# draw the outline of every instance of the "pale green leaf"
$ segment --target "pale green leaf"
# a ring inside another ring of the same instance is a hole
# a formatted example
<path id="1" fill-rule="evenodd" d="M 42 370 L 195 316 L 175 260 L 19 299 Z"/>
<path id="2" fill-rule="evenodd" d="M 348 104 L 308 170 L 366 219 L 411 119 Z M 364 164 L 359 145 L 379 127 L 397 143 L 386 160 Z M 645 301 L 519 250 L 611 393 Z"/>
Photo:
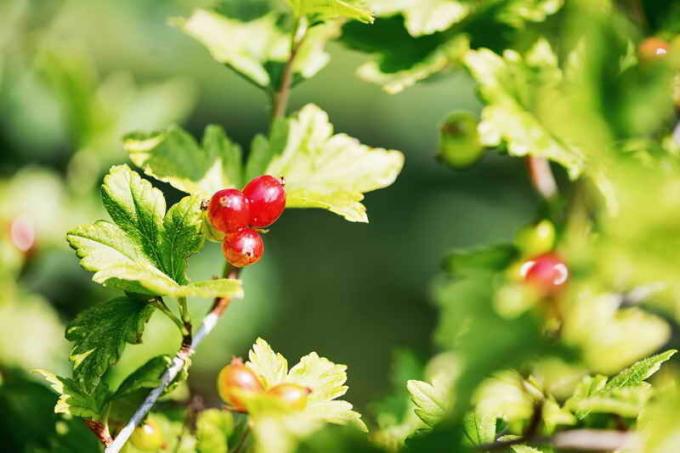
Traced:
<path id="1" fill-rule="evenodd" d="M 98 385 L 101 378 L 119 359 L 124 349 L 126 344 L 140 344 L 144 328 L 154 309 L 147 301 L 134 299 L 127 297 L 121 297 L 109 301 L 97 304 L 79 314 L 68 326 L 66 332 L 66 338 L 73 343 L 70 358 L 73 365 L 73 377 L 85 388 L 94 388 Z"/>
<path id="2" fill-rule="evenodd" d="M 525 445 L 513 445 L 511 447 L 514 453 L 542 453 L 542 450 L 532 447 Z"/>
<path id="3" fill-rule="evenodd" d="M 563 329 L 563 336 L 566 342 L 581 348 L 586 362 L 592 370 L 607 374 L 613 374 L 634 362 L 656 351 L 666 343 L 670 337 L 670 327 L 662 318 L 636 307 L 625 308 L 621 309 L 618 297 L 614 294 L 593 294 L 589 288 L 575 290 L 573 300 L 570 305 Z"/>
<path id="4" fill-rule="evenodd" d="M 648 405 L 642 413 L 639 419 L 638 430 L 643 443 L 643 447 L 642 451 L 646 453 L 666 453 L 680 451 L 680 411 L 677 410 L 680 405 L 680 388 L 673 386 L 658 393 L 657 397 Z"/>
<path id="5" fill-rule="evenodd" d="M 482 418 L 502 419 L 509 423 L 526 420 L 532 416 L 536 398 L 529 393 L 521 376 L 515 371 L 504 371 L 484 381 L 477 390 L 474 397 L 475 405 L 475 412 Z"/>
<path id="6" fill-rule="evenodd" d="M 327 19 L 344 18 L 357 20 L 361 22 L 369 23 L 373 23 L 373 17 L 371 12 L 362 0 L 288 0 L 296 16 L 311 16 L 316 19 L 327 20 Z"/>
<path id="7" fill-rule="evenodd" d="M 298 442 L 327 424 L 351 425 L 366 432 L 366 427 L 358 413 L 352 410 L 352 405 L 346 401 L 334 399 L 344 394 L 347 389 L 343 384 L 346 380 L 346 366 L 338 365 L 313 353 L 306 355 L 288 372 L 287 360 L 280 354 L 275 353 L 265 341 L 259 338 L 249 353 L 249 361 L 245 364 L 257 374 L 266 388 L 281 383 L 293 383 L 313 389 L 303 410 L 294 410 L 282 403 L 276 398 L 266 393 L 258 394 L 243 394 L 244 400 L 250 416 L 250 425 L 255 435 L 257 452 L 277 451 L 283 453 L 293 451 Z"/>
<path id="8" fill-rule="evenodd" d="M 530 155 L 550 159 L 564 166 L 572 178 L 578 176 L 583 169 L 584 159 L 582 152 L 574 146 L 567 143 L 547 128 L 536 111 L 535 100 L 553 94 L 561 82 L 562 76 L 556 57 L 547 41 L 540 39 L 529 52 L 523 56 L 513 50 L 506 50 L 502 57 L 487 49 L 472 50 L 463 58 L 466 66 L 477 83 L 480 95 L 486 104 L 482 111 L 479 131 L 482 144 L 492 147 L 504 145 L 511 156 L 525 156 Z"/>
<path id="9" fill-rule="evenodd" d="M 285 177 L 286 184 L 287 207 L 308 208 L 312 207 L 328 209 L 350 221 L 367 222 L 366 209 L 361 202 L 364 193 L 391 185 L 403 167 L 404 158 L 399 151 L 371 148 L 344 134 L 334 134 L 332 126 L 326 113 L 314 105 L 307 105 L 290 121 L 287 145 L 281 154 L 273 159 L 266 170 L 267 174 Z"/>
<path id="10" fill-rule="evenodd" d="M 500 10 L 497 15 L 498 19 L 511 25 L 518 28 L 524 26 L 526 22 L 542 22 L 549 16 L 560 10 L 564 3 L 564 0 L 511 0 L 506 3 L 505 7 Z"/>
<path id="11" fill-rule="evenodd" d="M 189 18 L 174 20 L 175 25 L 205 46 L 215 60 L 230 67 L 260 87 L 267 88 L 277 83 L 270 71 L 272 65 L 282 65 L 290 58 L 290 34 L 279 28 L 279 17 L 273 12 L 246 22 L 226 17 L 216 12 L 197 8 Z M 293 66 L 294 73 L 305 78 L 311 78 L 328 63 L 330 56 L 323 50 L 326 42 L 338 34 L 338 24 L 329 23 L 311 28 L 299 50 Z"/>
<path id="12" fill-rule="evenodd" d="M 249 361 L 245 364 L 259 376 L 265 388 L 269 388 L 284 381 L 288 372 L 288 364 L 286 359 L 279 353 L 275 353 L 266 341 L 261 338 L 258 338 L 249 353 Z"/>
<path id="13" fill-rule="evenodd" d="M 436 377 L 431 383 L 415 380 L 409 380 L 406 385 L 415 406 L 415 412 L 422 421 L 430 427 L 434 426 L 445 417 L 451 405 L 451 383 L 448 379 Z"/>
<path id="14" fill-rule="evenodd" d="M 445 30 L 464 19 L 470 12 L 472 8 L 470 3 L 466 1 L 451 0 L 369 0 L 369 5 L 378 16 L 388 16 L 401 13 L 404 17 L 406 29 L 414 37 L 431 34 Z"/>
<path id="15" fill-rule="evenodd" d="M 314 351 L 306 356 L 302 357 L 298 363 L 290 369 L 286 381 L 311 388 L 312 392 L 309 396 L 310 401 L 318 401 L 335 399 L 345 394 L 348 388 L 344 385 L 347 379 L 346 371 L 347 367 L 343 365 L 336 364 L 323 357 L 319 357 Z"/>
<path id="16" fill-rule="evenodd" d="M 200 413 L 196 421 L 196 427 L 197 449 L 198 453 L 228 453 L 228 438 L 234 429 L 234 422 L 232 414 L 230 412 L 217 409 L 208 409 Z"/>
<path id="17" fill-rule="evenodd" d="M 177 126 L 171 127 L 163 131 L 148 133 L 134 133 L 124 137 L 124 146 L 130 157 L 131 161 L 148 175 L 156 179 L 163 181 L 184 192 L 206 198 L 210 197 L 215 192 L 226 187 L 240 187 L 243 181 L 241 163 L 241 148 L 227 138 L 220 126 L 211 125 L 206 128 L 203 139 L 203 143 L 199 145 L 192 136 Z"/>

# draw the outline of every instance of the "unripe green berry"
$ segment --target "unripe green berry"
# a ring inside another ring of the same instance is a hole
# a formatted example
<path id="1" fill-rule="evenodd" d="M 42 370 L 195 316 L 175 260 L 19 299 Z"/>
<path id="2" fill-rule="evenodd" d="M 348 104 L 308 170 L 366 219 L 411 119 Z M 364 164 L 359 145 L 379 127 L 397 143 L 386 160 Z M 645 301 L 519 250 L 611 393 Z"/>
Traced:
<path id="1" fill-rule="evenodd" d="M 536 224 L 524 228 L 516 235 L 515 244 L 523 256 L 536 256 L 552 251 L 555 245 L 556 234 L 555 225 L 549 220 L 545 219 Z"/>
<path id="2" fill-rule="evenodd" d="M 155 420 L 147 419 L 145 423 L 141 425 L 134 430 L 130 440 L 133 446 L 140 450 L 147 451 L 158 451 L 163 445 L 164 441 L 162 432 Z"/>

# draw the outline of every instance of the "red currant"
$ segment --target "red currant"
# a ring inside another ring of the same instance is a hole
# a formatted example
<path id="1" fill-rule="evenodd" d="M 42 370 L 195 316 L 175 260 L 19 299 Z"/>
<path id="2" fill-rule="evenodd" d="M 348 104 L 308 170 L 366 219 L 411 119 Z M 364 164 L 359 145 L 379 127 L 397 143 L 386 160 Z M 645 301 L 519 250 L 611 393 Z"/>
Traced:
<path id="1" fill-rule="evenodd" d="M 217 383 L 219 395 L 223 401 L 231 406 L 236 410 L 245 411 L 246 409 L 241 398 L 243 393 L 249 392 L 254 393 L 262 392 L 263 388 L 261 383 L 255 373 L 244 365 L 241 359 L 235 357 L 229 365 L 225 366 L 219 373 Z"/>
<path id="2" fill-rule="evenodd" d="M 263 254 L 264 250 L 264 244 L 260 234 L 254 230 L 247 228 L 243 228 L 237 232 L 227 234 L 222 245 L 222 251 L 227 261 L 232 265 L 236 267 L 245 267 L 259 261 Z"/>
<path id="3" fill-rule="evenodd" d="M 569 276 L 569 272 L 565 263 L 556 255 L 551 253 L 547 253 L 534 258 L 524 263 L 521 268 L 521 274 L 526 282 L 546 293 L 554 293 L 564 285 L 567 281 Z"/>
<path id="4" fill-rule="evenodd" d="M 295 410 L 302 410 L 307 406 L 308 397 L 312 390 L 308 387 L 304 387 L 296 384 L 282 383 L 270 388 L 267 392 L 267 394 L 274 396 L 284 403 L 288 408 Z"/>
<path id="5" fill-rule="evenodd" d="M 286 201 L 284 185 L 282 180 L 269 175 L 264 175 L 253 179 L 247 184 L 243 190 L 244 195 L 247 197 L 250 205 L 250 226 L 259 228 L 263 228 L 272 224 L 280 217 L 284 210 Z"/>
<path id="6" fill-rule="evenodd" d="M 249 225 L 250 215 L 249 202 L 245 195 L 240 191 L 236 189 L 224 189 L 215 193 L 210 200 L 208 207 L 208 216 L 210 221 L 214 228 L 224 233 L 228 233 L 235 232 Z"/>
<path id="7" fill-rule="evenodd" d="M 25 253 L 29 252 L 35 246 L 36 238 L 35 230 L 32 221 L 22 217 L 17 217 L 10 223 L 10 237 L 12 242 L 16 248 Z"/>
<path id="8" fill-rule="evenodd" d="M 639 46 L 639 53 L 642 60 L 647 62 L 661 59 L 669 52 L 670 46 L 668 42 L 658 37 L 649 37 L 643 41 Z"/>
<path id="9" fill-rule="evenodd" d="M 163 435 L 158 425 L 155 421 L 148 419 L 145 423 L 134 430 L 131 439 L 132 445 L 138 449 L 144 451 L 156 451 L 162 448 L 164 442 L 163 439 Z"/>

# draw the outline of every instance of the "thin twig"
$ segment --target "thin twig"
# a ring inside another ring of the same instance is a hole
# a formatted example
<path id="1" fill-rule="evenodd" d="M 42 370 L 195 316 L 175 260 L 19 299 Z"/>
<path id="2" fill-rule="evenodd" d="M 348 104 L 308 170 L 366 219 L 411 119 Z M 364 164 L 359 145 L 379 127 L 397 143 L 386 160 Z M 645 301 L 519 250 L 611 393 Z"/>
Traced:
<path id="1" fill-rule="evenodd" d="M 639 439 L 638 435 L 632 432 L 625 431 L 607 430 L 578 429 L 560 432 L 551 437 L 545 437 L 533 436 L 530 438 L 523 436 L 519 438 L 479 445 L 477 449 L 483 451 L 502 450 L 514 445 L 526 444 L 529 445 L 549 445 L 559 449 L 582 451 L 617 451 L 623 449 L 635 448 L 639 446 Z"/>
<path id="2" fill-rule="evenodd" d="M 106 446 L 110 445 L 113 441 L 109 431 L 108 426 L 104 423 L 98 421 L 90 420 L 84 420 L 85 425 L 96 435 L 100 442 Z"/>
<path id="3" fill-rule="evenodd" d="M 532 183 L 537 192 L 544 198 L 548 200 L 552 199 L 557 195 L 558 191 L 557 185 L 548 160 L 544 158 L 532 156 L 526 156 L 526 163 Z"/>
<path id="4" fill-rule="evenodd" d="M 198 330 L 189 345 L 182 346 L 161 378 L 161 383 L 155 388 L 150 393 L 128 422 L 121 430 L 111 444 L 106 447 L 105 453 L 118 453 L 127 442 L 136 427 L 140 424 L 171 382 L 176 378 L 203 339 L 213 330 L 220 317 L 229 305 L 232 299 L 230 296 L 225 298 L 216 298 L 208 314 L 204 317 Z M 237 280 L 240 276 L 240 269 L 236 268 L 231 270 L 225 266 L 225 276 Z"/>
<path id="5" fill-rule="evenodd" d="M 273 94 L 272 101 L 272 120 L 285 116 L 293 80 L 294 66 L 295 60 L 306 36 L 306 25 L 302 24 L 301 19 L 296 19 L 291 36 L 290 51 L 289 57 L 285 64 L 282 74 L 279 89 Z"/>

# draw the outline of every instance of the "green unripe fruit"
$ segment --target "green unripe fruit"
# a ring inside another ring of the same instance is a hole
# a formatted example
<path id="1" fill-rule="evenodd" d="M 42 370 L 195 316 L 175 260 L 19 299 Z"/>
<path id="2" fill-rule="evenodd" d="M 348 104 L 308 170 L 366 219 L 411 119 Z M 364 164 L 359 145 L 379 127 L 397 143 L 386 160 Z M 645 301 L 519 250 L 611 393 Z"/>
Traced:
<path id="1" fill-rule="evenodd" d="M 457 112 L 450 115 L 442 125 L 440 129 L 440 138 L 438 159 L 446 165 L 458 169 L 467 167 L 477 162 L 484 155 L 484 148 L 480 141 L 479 134 L 477 130 L 478 122 L 477 118 L 472 114 L 465 112 Z"/>
<path id="2" fill-rule="evenodd" d="M 140 450 L 147 451 L 156 451 L 162 448 L 164 442 L 162 433 L 158 425 L 154 420 L 148 419 L 146 422 L 135 429 L 130 439 L 133 446 Z"/>
<path id="3" fill-rule="evenodd" d="M 524 228 L 518 233 L 515 239 L 515 244 L 518 248 L 523 256 L 536 256 L 551 251 L 555 245 L 556 233 L 554 224 L 550 221 L 546 219 L 541 221 L 535 225 Z"/>

